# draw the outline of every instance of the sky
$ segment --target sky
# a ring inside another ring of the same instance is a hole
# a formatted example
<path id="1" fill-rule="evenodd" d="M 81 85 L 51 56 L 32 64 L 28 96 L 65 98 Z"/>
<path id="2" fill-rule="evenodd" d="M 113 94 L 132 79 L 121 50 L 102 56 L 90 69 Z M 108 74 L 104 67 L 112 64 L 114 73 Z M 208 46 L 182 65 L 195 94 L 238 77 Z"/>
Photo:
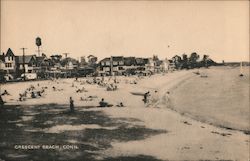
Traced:
<path id="1" fill-rule="evenodd" d="M 29 0 L 1 0 L 1 53 L 6 51 L 10 47 L 16 55 L 21 55 L 23 51 L 19 48 L 26 47 L 26 55 L 37 53 L 37 47 L 35 44 L 36 37 L 41 37 L 42 41 L 42 50 L 47 55 L 69 53 L 70 57 L 78 58 L 82 56 L 87 56 L 91 54 L 97 56 L 99 60 L 105 57 L 112 56 L 123 56 L 152 57 L 152 55 L 157 55 L 162 59 L 166 58 L 170 59 L 175 55 L 190 54 L 195 51 L 200 55 L 207 54 L 214 60 L 218 62 L 224 61 L 249 61 L 249 1 L 145 1 L 99 1 L 61 0 L 47 1 L 37 0 L 33 1 Z"/>

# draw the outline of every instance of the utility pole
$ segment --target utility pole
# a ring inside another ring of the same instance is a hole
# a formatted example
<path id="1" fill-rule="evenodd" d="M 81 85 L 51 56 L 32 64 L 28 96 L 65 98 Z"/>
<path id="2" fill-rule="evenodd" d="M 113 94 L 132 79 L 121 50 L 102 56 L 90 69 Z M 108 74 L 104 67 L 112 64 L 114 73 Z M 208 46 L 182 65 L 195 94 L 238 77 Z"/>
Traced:
<path id="1" fill-rule="evenodd" d="M 65 54 L 65 60 L 69 54 L 70 53 L 63 53 L 64 56 Z M 68 63 L 66 59 L 66 68 L 67 70 L 68 68 L 68 64 L 67 63 Z"/>
<path id="2" fill-rule="evenodd" d="M 40 54 L 40 46 L 38 46 L 38 56 L 42 56 Z"/>
<path id="3" fill-rule="evenodd" d="M 66 59 L 69 54 L 70 53 L 64 53 L 62 54 L 66 56 L 65 57 Z"/>
<path id="4" fill-rule="evenodd" d="M 66 64 L 66 72 L 68 72 L 68 68 L 67 55 L 68 57 L 69 53 L 63 53 L 63 55 L 65 55 L 66 62 L 65 66 Z M 70 75 L 71 77 L 71 73 L 70 71 Z M 67 75 L 68 75 L 68 74 L 67 73 Z"/>
<path id="5" fill-rule="evenodd" d="M 24 82 L 26 78 L 25 77 L 25 49 L 28 49 L 26 48 L 21 48 L 23 52 L 23 60 L 22 58 L 23 62 L 23 68 L 24 80 Z"/>
<path id="6" fill-rule="evenodd" d="M 111 56 L 110 61 L 110 76 L 113 76 L 113 56 Z"/>
<path id="7" fill-rule="evenodd" d="M 42 56 L 43 53 L 40 52 L 46 52 L 46 50 L 42 50 L 38 45 L 38 50 L 34 50 L 37 52 L 38 52 L 38 57 Z"/>

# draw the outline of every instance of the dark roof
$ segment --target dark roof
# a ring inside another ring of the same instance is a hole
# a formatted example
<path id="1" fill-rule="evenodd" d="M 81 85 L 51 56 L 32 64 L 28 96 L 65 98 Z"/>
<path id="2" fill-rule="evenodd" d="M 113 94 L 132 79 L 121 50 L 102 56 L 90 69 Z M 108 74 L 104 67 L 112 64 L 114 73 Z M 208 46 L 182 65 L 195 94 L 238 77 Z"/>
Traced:
<path id="1" fill-rule="evenodd" d="M 127 66 L 135 65 L 135 61 L 136 63 L 135 58 L 136 57 L 124 57 L 124 64 Z"/>
<path id="2" fill-rule="evenodd" d="M 29 62 L 33 59 L 31 58 L 36 59 L 35 55 L 25 55 L 24 58 L 24 63 L 26 64 L 31 63 Z M 16 58 L 18 63 L 21 64 L 23 64 L 23 56 L 17 56 Z"/>
<path id="3" fill-rule="evenodd" d="M 46 60 L 46 58 L 42 56 L 38 56 L 37 58 L 36 56 L 36 61 L 38 65 L 45 65 L 49 63 L 47 62 L 46 62 L 45 58 Z"/>
<path id="4" fill-rule="evenodd" d="M 139 65 L 144 65 L 145 63 L 144 64 L 144 59 L 142 58 L 135 58 L 136 64 Z"/>
<path id="5" fill-rule="evenodd" d="M 77 65 L 78 63 L 78 61 L 72 58 L 68 57 L 66 58 L 61 61 L 61 65 L 63 65 L 63 66 L 70 62 L 72 62 L 73 65 Z"/>
<path id="6" fill-rule="evenodd" d="M 78 61 L 74 59 L 71 59 L 72 64 L 74 65 L 78 65 Z"/>
<path id="7" fill-rule="evenodd" d="M 36 57 L 37 62 L 39 62 L 39 63 L 44 61 L 45 57 L 39 56 Z"/>
<path id="8" fill-rule="evenodd" d="M 4 56 L 7 57 L 15 56 L 11 49 L 9 48 L 7 51 L 6 55 Z"/>
<path id="9" fill-rule="evenodd" d="M 90 55 L 86 58 L 95 57 L 94 55 Z"/>
<path id="10" fill-rule="evenodd" d="M 105 58 L 100 61 L 101 62 L 106 61 L 110 61 L 110 58 Z"/>
<path id="11" fill-rule="evenodd" d="M 172 57 L 172 59 L 177 58 L 182 58 L 180 56 L 176 55 Z"/>
<path id="12" fill-rule="evenodd" d="M 164 63 L 163 62 L 162 60 L 158 60 L 157 62 L 156 60 L 156 66 L 159 66 Z"/>
<path id="13" fill-rule="evenodd" d="M 148 64 L 149 63 L 149 59 L 148 58 L 144 58 L 144 60 L 143 58 L 144 64 Z"/>
<path id="14" fill-rule="evenodd" d="M 6 57 L 4 55 L 0 55 L 0 60 L 3 61 L 4 61 L 4 57 Z"/>
<path id="15" fill-rule="evenodd" d="M 112 57 L 112 60 L 115 61 L 123 61 L 123 56 L 116 56 Z"/>

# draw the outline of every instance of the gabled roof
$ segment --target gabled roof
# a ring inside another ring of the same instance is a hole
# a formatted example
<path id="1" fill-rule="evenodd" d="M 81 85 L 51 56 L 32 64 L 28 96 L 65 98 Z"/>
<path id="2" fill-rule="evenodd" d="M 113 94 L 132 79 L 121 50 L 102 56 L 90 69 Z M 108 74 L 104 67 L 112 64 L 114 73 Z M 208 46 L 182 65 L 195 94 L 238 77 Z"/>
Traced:
<path id="1" fill-rule="evenodd" d="M 36 60 L 36 59 L 35 55 L 25 55 L 24 58 L 24 63 L 26 64 L 31 63 L 29 62 L 33 59 Z M 16 58 L 18 63 L 21 64 L 23 64 L 23 56 L 17 56 Z"/>
<path id="2" fill-rule="evenodd" d="M 46 58 L 42 56 L 37 56 L 36 59 L 37 65 L 41 66 L 44 65 L 48 64 L 48 62 L 46 62 Z"/>
<path id="3" fill-rule="evenodd" d="M 6 57 L 10 57 L 15 56 L 11 49 L 9 48 L 7 51 L 6 55 L 4 56 Z"/>
<path id="4" fill-rule="evenodd" d="M 100 61 L 101 62 L 106 61 L 110 61 L 110 58 L 105 58 Z"/>
<path id="5" fill-rule="evenodd" d="M 36 56 L 36 59 L 38 63 L 40 63 L 44 62 L 45 57 L 40 56 Z"/>

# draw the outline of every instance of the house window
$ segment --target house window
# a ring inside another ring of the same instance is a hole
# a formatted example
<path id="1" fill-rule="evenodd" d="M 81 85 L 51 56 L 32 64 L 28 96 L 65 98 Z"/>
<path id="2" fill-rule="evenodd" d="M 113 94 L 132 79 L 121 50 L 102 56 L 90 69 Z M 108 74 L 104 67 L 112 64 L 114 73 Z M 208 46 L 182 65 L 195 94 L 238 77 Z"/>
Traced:
<path id="1" fill-rule="evenodd" d="M 103 68 L 104 71 L 110 71 L 110 68 L 108 67 Z"/>
<path id="2" fill-rule="evenodd" d="M 118 67 L 118 70 L 124 70 L 124 68 L 122 67 Z"/>
<path id="3" fill-rule="evenodd" d="M 101 62 L 101 65 L 104 66 L 106 64 L 103 62 Z"/>
<path id="4" fill-rule="evenodd" d="M 120 60 L 119 65 L 124 65 L 124 63 L 125 62 L 121 61 Z"/>
<path id="5" fill-rule="evenodd" d="M 114 65 L 118 65 L 118 62 L 114 61 L 113 64 Z"/>
<path id="6" fill-rule="evenodd" d="M 109 60 L 107 63 L 106 61 L 106 65 L 110 65 L 110 64 Z"/>
<path id="7" fill-rule="evenodd" d="M 10 63 L 6 63 L 5 66 L 7 68 L 11 68 L 12 66 L 12 64 Z"/>

